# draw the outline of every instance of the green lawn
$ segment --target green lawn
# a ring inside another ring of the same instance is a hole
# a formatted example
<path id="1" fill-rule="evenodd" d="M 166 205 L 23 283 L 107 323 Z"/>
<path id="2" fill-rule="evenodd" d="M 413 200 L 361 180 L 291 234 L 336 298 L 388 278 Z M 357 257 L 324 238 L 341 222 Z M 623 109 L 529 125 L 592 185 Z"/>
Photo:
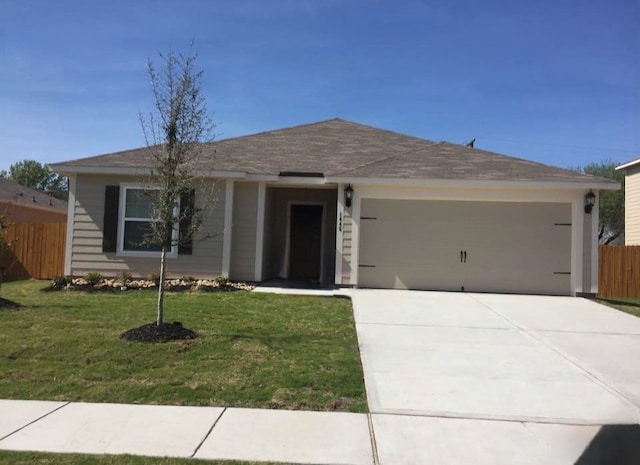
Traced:
<path id="1" fill-rule="evenodd" d="M 640 318 L 640 299 L 613 298 L 598 298 L 597 300 L 598 302 L 612 307 Z"/>
<path id="2" fill-rule="evenodd" d="M 261 462 L 217 461 L 169 458 L 146 457 L 126 455 L 95 455 L 73 454 L 59 454 L 45 453 L 4 451 L 0 450 L 0 465 L 157 465 L 269 465 L 269 463 Z"/>
<path id="3" fill-rule="evenodd" d="M 166 295 L 166 321 L 179 321 L 200 335 L 198 339 L 160 344 L 131 343 L 120 340 L 119 335 L 126 330 L 154 321 L 156 293 L 152 291 L 102 292 L 91 293 L 62 291 L 45 292 L 48 282 L 24 281 L 3 284 L 2 297 L 24 305 L 19 309 L 0 308 L 0 398 L 155 404 L 224 406 L 366 412 L 366 397 L 350 302 L 346 299 L 276 295 L 245 292 L 177 293 Z"/>

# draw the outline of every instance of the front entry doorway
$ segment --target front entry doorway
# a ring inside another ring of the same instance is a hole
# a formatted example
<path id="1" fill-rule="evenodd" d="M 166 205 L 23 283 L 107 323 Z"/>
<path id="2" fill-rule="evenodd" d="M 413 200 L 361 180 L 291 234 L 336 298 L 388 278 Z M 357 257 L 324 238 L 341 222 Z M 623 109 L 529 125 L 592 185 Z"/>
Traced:
<path id="1" fill-rule="evenodd" d="M 320 204 L 291 204 L 289 219 L 289 242 L 288 279 L 293 280 L 319 282 L 322 275 L 323 229 L 324 206 Z"/>

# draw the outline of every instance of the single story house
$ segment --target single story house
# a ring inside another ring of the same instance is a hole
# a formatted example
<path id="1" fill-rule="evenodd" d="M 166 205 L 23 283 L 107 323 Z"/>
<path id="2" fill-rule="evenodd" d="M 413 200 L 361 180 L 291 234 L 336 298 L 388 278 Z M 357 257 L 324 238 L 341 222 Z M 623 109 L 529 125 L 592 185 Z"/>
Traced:
<path id="1" fill-rule="evenodd" d="M 198 173 L 215 185 L 217 201 L 212 202 L 195 191 L 195 201 L 210 207 L 199 238 L 187 247 L 173 247 L 167 268 L 173 277 L 185 275 L 207 277 L 225 275 L 234 280 L 262 281 L 267 279 L 316 280 L 322 284 L 358 287 L 571 295 L 595 294 L 598 286 L 597 261 L 598 191 L 620 187 L 613 181 L 448 142 L 435 142 L 339 119 L 320 122 L 217 141 L 206 145 L 207 155 L 198 168 Z M 125 269 L 135 275 L 147 275 L 159 267 L 158 253 L 139 244 L 139 224 L 150 221 L 148 209 L 139 200 L 142 176 L 149 173 L 149 149 L 142 148 L 53 164 L 52 169 L 70 179 L 66 274 L 81 275 L 95 270 L 109 276 Z"/>
<path id="2" fill-rule="evenodd" d="M 625 174 L 625 245 L 640 245 L 640 157 L 615 168 L 618 170 L 623 170 Z"/>
<path id="3" fill-rule="evenodd" d="M 21 222 L 34 223 L 62 223 L 67 222 L 67 213 L 68 209 L 67 202 L 53 197 L 44 192 L 28 187 L 22 185 L 12 180 L 0 177 L 0 213 L 12 222 L 21 223 Z"/>

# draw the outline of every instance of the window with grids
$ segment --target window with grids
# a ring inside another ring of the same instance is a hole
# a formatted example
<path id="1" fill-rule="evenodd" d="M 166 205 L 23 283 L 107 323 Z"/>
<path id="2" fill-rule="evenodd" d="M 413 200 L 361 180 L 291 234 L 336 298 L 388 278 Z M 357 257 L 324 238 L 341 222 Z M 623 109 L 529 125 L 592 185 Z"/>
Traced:
<path id="1" fill-rule="evenodd" d="M 160 245 L 145 243 L 145 237 L 150 231 L 151 224 L 155 221 L 152 214 L 151 199 L 147 192 L 143 189 L 126 187 L 124 192 L 123 231 L 122 251 L 150 252 L 159 252 L 161 249 Z"/>

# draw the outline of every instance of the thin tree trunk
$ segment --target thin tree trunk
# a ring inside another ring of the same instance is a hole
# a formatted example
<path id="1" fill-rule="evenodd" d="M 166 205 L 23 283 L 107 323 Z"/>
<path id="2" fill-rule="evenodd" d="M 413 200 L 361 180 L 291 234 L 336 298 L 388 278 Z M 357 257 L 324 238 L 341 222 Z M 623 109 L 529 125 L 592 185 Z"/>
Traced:
<path id="1" fill-rule="evenodd" d="M 161 258 L 160 273 L 158 287 L 158 294 L 157 317 L 157 325 L 160 326 L 163 324 L 164 312 L 164 292 L 165 270 L 166 246 L 163 246 L 161 252 Z"/>

